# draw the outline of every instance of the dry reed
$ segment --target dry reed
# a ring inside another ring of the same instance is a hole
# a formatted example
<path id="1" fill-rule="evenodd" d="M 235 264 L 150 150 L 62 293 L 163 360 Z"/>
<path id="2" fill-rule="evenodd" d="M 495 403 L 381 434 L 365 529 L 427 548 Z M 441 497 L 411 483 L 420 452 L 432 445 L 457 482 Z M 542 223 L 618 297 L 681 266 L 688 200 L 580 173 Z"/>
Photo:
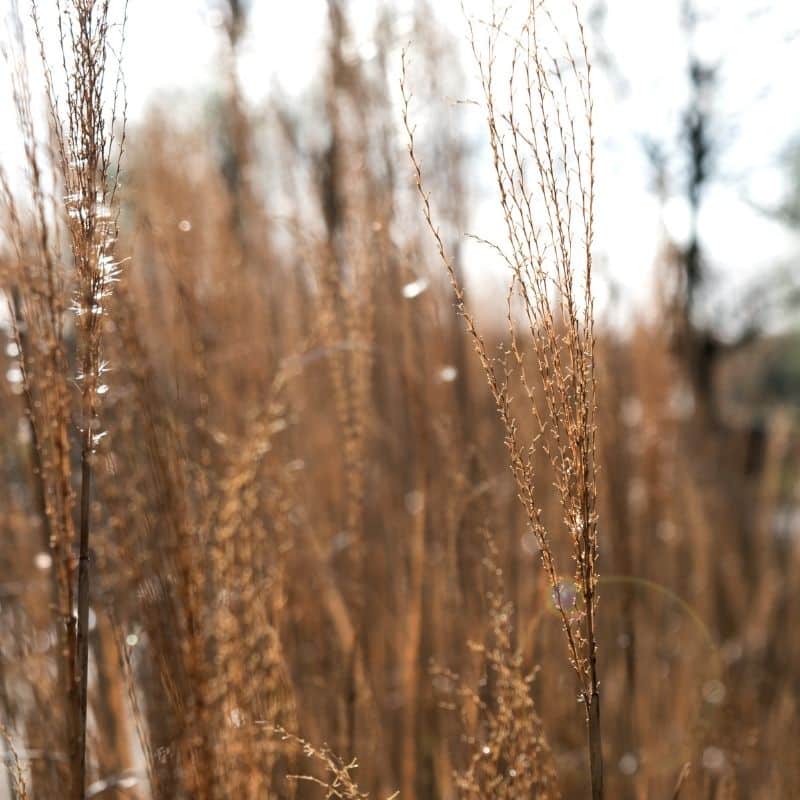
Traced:
<path id="1" fill-rule="evenodd" d="M 362 58 L 345 2 L 330 0 L 326 70 L 302 115 L 276 93 L 263 117 L 253 113 L 232 70 L 247 27 L 246 3 L 225 3 L 220 41 L 225 81 L 213 115 L 184 122 L 177 99 L 128 127 L 124 191 L 115 192 L 122 116 L 112 128 L 116 64 L 107 46 L 122 33 L 112 4 L 60 0 L 74 15 L 75 48 L 66 20 L 48 78 L 57 113 L 40 129 L 21 15 L 4 49 L 22 144 L 19 165 L 0 170 L 0 290 L 6 305 L 0 388 L 0 709 L 8 768 L 0 796 L 46 798 L 85 794 L 107 798 L 373 797 L 586 797 L 599 790 L 599 690 L 603 690 L 602 781 L 607 797 L 791 797 L 800 793 L 796 767 L 798 643 L 786 633 L 800 608 L 796 584 L 797 424 L 789 409 L 768 415 L 758 437 L 732 413 L 712 431 L 694 409 L 684 364 L 670 346 L 666 307 L 617 330 L 593 308 L 594 152 L 588 60 L 573 13 L 519 5 L 524 18 L 474 20 L 470 35 L 484 99 L 428 118 L 412 138 L 417 173 L 425 163 L 423 201 L 403 177 L 403 140 L 392 101 L 402 33 L 391 10 L 377 16 L 374 59 Z M 415 59 L 404 78 L 422 102 L 463 94 L 452 61 L 453 41 L 422 2 L 412 18 Z M 502 233 L 464 247 L 475 182 L 467 117 L 478 106 L 484 115 Z M 466 264 L 473 244 L 500 263 L 510 281 L 506 304 L 481 303 Z M 82 89 L 105 79 L 109 106 Z M 104 79 L 80 43 L 108 59 Z M 602 575 L 597 574 L 597 519 L 603 520 Z M 79 581 L 82 530 L 91 567 Z M 750 380 L 745 352 L 731 382 Z M 41 2 L 40 39 L 47 42 L 47 10 Z M 85 136 L 92 157 L 73 159 Z"/>

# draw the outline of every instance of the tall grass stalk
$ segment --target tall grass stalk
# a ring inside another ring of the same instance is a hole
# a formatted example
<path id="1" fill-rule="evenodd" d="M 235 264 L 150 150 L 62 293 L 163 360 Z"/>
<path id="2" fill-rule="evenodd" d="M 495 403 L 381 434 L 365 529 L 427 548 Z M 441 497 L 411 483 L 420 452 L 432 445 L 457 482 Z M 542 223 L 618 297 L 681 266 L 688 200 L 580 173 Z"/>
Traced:
<path id="1" fill-rule="evenodd" d="M 7 46 L 9 80 L 23 146 L 0 166 L 0 290 L 10 309 L 0 317 L 0 735 L 4 737 L 9 795 L 40 799 L 136 795 L 144 800 L 226 800 L 232 797 L 389 797 L 398 788 L 403 800 L 589 797 L 615 797 L 800 797 L 795 751 L 800 639 L 785 635 L 800 612 L 796 520 L 799 430 L 795 413 L 765 418 L 756 435 L 725 410 L 719 435 L 693 413 L 690 382 L 672 350 L 668 309 L 656 306 L 625 328 L 603 324 L 593 307 L 594 163 L 589 65 L 570 4 L 514 2 L 508 16 L 471 21 L 479 102 L 455 106 L 453 115 L 480 113 L 487 126 L 457 125 L 434 113 L 416 135 L 406 113 L 422 204 L 397 167 L 405 143 L 393 111 L 395 54 L 406 23 L 390 2 L 376 17 L 373 50 L 344 0 L 330 0 L 328 64 L 314 90 L 297 101 L 274 92 L 261 116 L 235 83 L 236 42 L 252 42 L 256 3 L 217 2 L 222 73 L 231 79 L 201 107 L 155 102 L 129 128 L 123 213 L 117 224 L 116 167 L 99 151 L 123 126 L 121 84 L 117 128 L 111 127 L 119 1 L 38 0 L 53 132 L 43 135 L 18 20 Z M 420 85 L 413 105 L 465 94 L 450 33 L 438 24 L 431 0 L 414 3 L 415 62 L 403 82 Z M 497 188 L 496 225 L 474 249 L 451 234 L 468 227 L 474 128 L 483 133 Z M 720 399 L 732 404 L 755 380 L 746 360 L 786 348 L 777 338 L 720 371 Z M 506 303 L 472 293 L 475 256 L 497 257 L 509 277 Z M 134 256 L 109 297 L 118 268 L 114 250 Z M 596 573 L 598 516 L 602 522 L 602 583 Z"/>
<path id="2" fill-rule="evenodd" d="M 119 278 L 119 264 L 114 257 L 117 234 L 117 194 L 120 162 L 125 137 L 125 108 L 121 71 L 118 64 L 115 79 L 109 69 L 109 59 L 114 57 L 110 40 L 109 0 L 55 0 L 61 64 L 55 70 L 47 50 L 41 12 L 34 0 L 32 14 L 44 71 L 52 130 L 60 169 L 68 236 L 75 276 L 73 311 L 77 328 L 80 365 L 77 379 L 81 392 L 79 510 L 77 586 L 77 619 L 71 610 L 70 626 L 75 628 L 76 689 L 73 695 L 73 731 L 71 761 L 73 768 L 72 797 L 79 800 L 85 795 L 88 686 L 91 558 L 91 507 L 94 453 L 103 436 L 99 416 L 100 399 L 108 390 L 101 380 L 108 367 L 102 359 L 102 332 L 113 285 Z M 125 3 L 119 30 L 120 47 L 124 42 L 127 8 Z"/>
<path id="3" fill-rule="evenodd" d="M 595 155 L 591 69 L 583 25 L 574 5 L 578 52 L 577 56 L 546 4 L 532 0 L 519 30 L 511 30 L 505 13 L 480 22 L 468 20 L 469 39 L 480 77 L 495 179 L 507 238 L 503 245 L 481 239 L 508 267 L 507 340 L 499 359 L 491 355 L 467 305 L 465 289 L 433 218 L 430 196 L 425 187 L 410 116 L 405 52 L 401 80 L 404 127 L 423 214 L 449 278 L 460 313 L 484 371 L 503 427 L 511 468 L 532 534 L 536 537 L 567 642 L 570 661 L 577 674 L 586 715 L 592 800 L 603 798 L 602 741 L 600 719 L 600 686 L 597 664 L 597 487 L 595 347 L 592 283 L 592 246 L 594 235 Z M 552 467 L 561 507 L 563 532 L 572 543 L 574 593 L 558 566 L 550 529 L 543 519 L 534 452 L 544 451 Z M 539 430 L 530 442 L 523 441 L 512 385 L 513 380 L 524 390 L 524 408 Z M 511 47 L 506 85 L 501 89 L 497 76 L 498 43 Z M 541 384 L 536 387 L 529 377 L 532 358 Z M 526 351 L 520 329 L 525 330 L 532 352 Z"/>

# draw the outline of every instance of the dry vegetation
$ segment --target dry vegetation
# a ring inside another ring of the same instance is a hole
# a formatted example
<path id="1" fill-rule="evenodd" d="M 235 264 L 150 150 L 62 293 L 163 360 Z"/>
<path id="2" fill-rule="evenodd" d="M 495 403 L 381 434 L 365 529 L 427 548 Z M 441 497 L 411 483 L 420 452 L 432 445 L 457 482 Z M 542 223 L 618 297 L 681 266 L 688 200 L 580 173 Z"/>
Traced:
<path id="1" fill-rule="evenodd" d="M 399 50 L 390 9 L 378 19 L 375 60 L 354 57 L 345 5 L 330 0 L 327 74 L 312 99 L 313 120 L 299 119 L 276 97 L 264 121 L 249 114 L 233 66 L 246 18 L 241 3 L 229 0 L 225 22 L 225 84 L 212 119 L 190 126 L 164 110 L 126 127 L 117 59 L 124 41 L 124 8 L 101 0 L 58 0 L 60 52 L 38 16 L 32 39 L 44 62 L 48 125 L 39 126 L 21 28 L 12 28 L 6 58 L 24 150 L 21 169 L 4 165 L 0 281 L 5 359 L 0 384 L 0 726 L 11 798 L 290 798 L 779 798 L 800 794 L 796 754 L 800 652 L 790 626 L 800 608 L 794 523 L 797 438 L 792 417 L 775 414 L 760 433 L 709 418 L 693 403 L 687 367 L 674 346 L 668 301 L 621 334 L 594 317 L 592 265 L 595 162 L 591 76 L 583 29 L 571 5 L 557 23 L 541 3 L 468 24 L 502 222 L 501 241 L 477 242 L 507 280 L 507 294 L 482 299 L 463 272 L 470 165 L 460 127 L 441 119 L 452 46 L 420 3 L 398 93 Z"/>

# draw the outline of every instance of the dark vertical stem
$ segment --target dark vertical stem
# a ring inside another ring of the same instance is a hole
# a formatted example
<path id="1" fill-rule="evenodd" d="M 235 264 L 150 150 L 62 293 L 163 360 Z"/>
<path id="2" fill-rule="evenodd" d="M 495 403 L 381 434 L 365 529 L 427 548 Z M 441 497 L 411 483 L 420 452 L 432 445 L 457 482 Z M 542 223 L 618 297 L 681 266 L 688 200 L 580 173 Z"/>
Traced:
<path id="1" fill-rule="evenodd" d="M 586 594 L 586 622 L 589 651 L 589 694 L 584 696 L 587 708 L 588 745 L 590 765 L 592 800 L 602 800 L 604 795 L 603 779 L 602 738 L 601 733 L 599 683 L 597 665 L 597 647 L 594 620 L 594 589 L 590 587 Z"/>
<path id="2" fill-rule="evenodd" d="M 89 546 L 90 524 L 92 433 L 91 423 L 87 421 L 82 445 L 81 462 L 80 524 L 78 580 L 77 662 L 78 686 L 76 714 L 78 722 L 77 739 L 77 769 L 73 797 L 77 800 L 84 800 L 86 780 L 86 746 L 88 690 L 89 620 L 90 556 Z"/>
<path id="3" fill-rule="evenodd" d="M 599 694 L 595 688 L 590 697 L 590 701 L 588 705 L 588 732 L 591 782 L 592 800 L 603 800 L 603 777 L 602 742 L 600 720 L 600 699 Z"/>

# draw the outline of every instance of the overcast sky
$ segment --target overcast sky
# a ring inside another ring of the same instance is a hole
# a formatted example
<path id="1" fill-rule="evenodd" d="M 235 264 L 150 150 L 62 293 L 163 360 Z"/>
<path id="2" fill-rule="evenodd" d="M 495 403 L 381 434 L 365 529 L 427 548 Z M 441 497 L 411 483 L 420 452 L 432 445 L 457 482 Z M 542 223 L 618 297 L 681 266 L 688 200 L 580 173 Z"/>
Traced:
<path id="1" fill-rule="evenodd" d="M 707 199 L 701 225 L 716 267 L 732 281 L 741 283 L 794 252 L 798 244 L 781 228 L 753 210 L 752 203 L 774 207 L 786 187 L 779 158 L 788 141 L 799 132 L 798 81 L 800 74 L 800 7 L 799 0 L 724 0 L 699 4 L 708 11 L 708 22 L 699 26 L 697 44 L 701 55 L 720 63 L 721 86 L 716 111 L 725 134 L 718 179 Z M 668 144 L 675 141 L 680 111 L 686 95 L 685 70 L 686 46 L 680 23 L 680 0 L 610 0 L 600 45 L 611 54 L 622 81 L 598 80 L 600 250 L 629 298 L 646 299 L 662 223 L 678 238 L 686 231 L 687 209 L 678 197 L 668 203 L 664 213 L 651 190 L 651 178 L 640 142 L 645 135 Z M 212 0 L 130 0 L 126 68 L 131 113 L 136 118 L 159 90 L 192 90 L 213 83 L 220 42 L 219 15 Z M 290 95 L 300 95 L 320 70 L 327 19 L 325 0 L 253 0 L 249 34 L 244 44 L 241 64 L 242 82 L 252 103 L 262 103 L 275 81 Z M 377 4 L 374 0 L 351 0 L 358 49 L 365 59 L 375 53 L 368 35 Z M 434 0 L 438 21 L 457 35 L 464 29 L 459 0 Z M 0 134 L 7 143 L 13 138 L 11 114 L 0 114 Z M 491 0 L 471 0 L 469 8 L 486 12 Z M 412 0 L 398 0 L 399 14 L 412 5 Z M 453 55 L 462 58 L 472 74 L 467 52 Z M 0 0 L 4 17 L 12 0 Z M 17 0 L 24 13 L 30 0 Z"/>

